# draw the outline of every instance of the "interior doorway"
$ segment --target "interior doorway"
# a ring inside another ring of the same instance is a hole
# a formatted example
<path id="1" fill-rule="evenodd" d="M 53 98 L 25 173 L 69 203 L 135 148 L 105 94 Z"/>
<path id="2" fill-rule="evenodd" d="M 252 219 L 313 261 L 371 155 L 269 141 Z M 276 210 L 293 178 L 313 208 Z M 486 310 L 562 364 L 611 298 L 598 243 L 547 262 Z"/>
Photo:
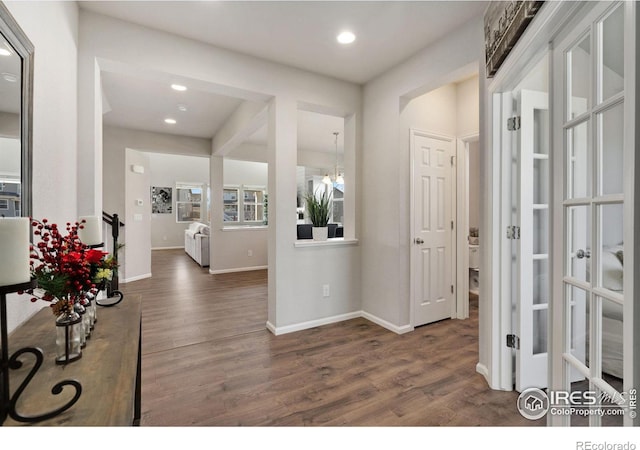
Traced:
<path id="1" fill-rule="evenodd" d="M 410 324 L 414 327 L 439 320 L 451 318 L 465 319 L 469 317 L 469 260 L 468 179 L 467 154 L 470 147 L 478 154 L 479 142 L 479 80 L 476 74 L 445 85 L 404 102 L 401 108 L 401 137 L 408 150 L 411 179 L 407 185 L 409 202 L 408 208 L 411 225 L 409 232 L 410 273 L 409 277 L 410 295 Z M 438 235 L 437 243 L 428 241 L 427 234 Z M 426 316 L 421 312 L 428 309 L 435 312 Z M 479 168 L 476 164 L 473 172 L 479 176 Z"/>
<path id="2" fill-rule="evenodd" d="M 454 228 L 455 200 L 455 141 L 453 137 L 442 136 L 411 129 L 410 145 L 412 158 L 411 193 L 412 220 L 411 224 L 413 240 L 411 254 L 411 284 L 414 327 L 431 323 L 455 316 L 454 282 L 455 278 L 455 232 Z"/>

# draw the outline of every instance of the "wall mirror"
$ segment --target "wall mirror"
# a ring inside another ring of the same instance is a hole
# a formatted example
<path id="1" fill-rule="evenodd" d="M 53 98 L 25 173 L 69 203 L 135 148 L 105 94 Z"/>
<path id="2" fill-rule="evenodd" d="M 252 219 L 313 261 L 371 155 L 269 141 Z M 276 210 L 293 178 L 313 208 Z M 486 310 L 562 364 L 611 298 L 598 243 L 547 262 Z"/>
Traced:
<path id="1" fill-rule="evenodd" d="M 0 3 L 0 217 L 29 217 L 32 213 L 32 132 L 31 128 L 32 118 L 33 46 L 4 4 Z"/>

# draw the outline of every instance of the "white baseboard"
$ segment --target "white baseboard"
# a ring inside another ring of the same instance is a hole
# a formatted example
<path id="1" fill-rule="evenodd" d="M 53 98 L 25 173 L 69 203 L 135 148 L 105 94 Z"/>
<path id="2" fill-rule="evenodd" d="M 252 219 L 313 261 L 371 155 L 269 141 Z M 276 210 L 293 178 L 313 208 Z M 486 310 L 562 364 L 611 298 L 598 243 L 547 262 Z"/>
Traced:
<path id="1" fill-rule="evenodd" d="M 414 327 L 408 324 L 402 326 L 398 326 L 376 316 L 364 311 L 361 311 L 361 317 L 362 317 L 372 322 L 397 334 L 402 334 L 413 331 Z"/>
<path id="2" fill-rule="evenodd" d="M 218 274 L 241 272 L 260 270 L 268 269 L 268 265 L 263 265 L 265 266 L 254 266 L 244 267 L 238 268 L 224 269 L 217 270 L 209 269 L 209 273 L 213 275 Z"/>
<path id="3" fill-rule="evenodd" d="M 152 247 L 151 249 L 152 251 L 157 250 L 175 250 L 180 249 L 184 250 L 184 246 L 169 246 L 167 247 Z"/>
<path id="4" fill-rule="evenodd" d="M 355 311 L 357 312 L 348 313 L 299 323 L 280 327 L 276 327 L 268 321 L 267 323 L 267 329 L 272 332 L 276 336 L 321 326 L 361 317 L 361 311 Z"/>
<path id="5" fill-rule="evenodd" d="M 488 368 L 483 364 L 479 363 L 477 363 L 476 368 L 476 372 L 482 375 L 489 384 L 490 384 Z"/>
<path id="6" fill-rule="evenodd" d="M 275 335 L 280 335 L 290 333 L 320 326 L 358 318 L 364 318 L 397 334 L 402 334 L 415 330 L 412 326 L 408 325 L 402 326 L 397 326 L 364 311 L 356 311 L 354 312 L 328 317 L 281 327 L 275 327 L 271 322 L 267 321 L 266 328 Z"/>
<path id="7" fill-rule="evenodd" d="M 127 283 L 144 279 L 153 277 L 152 276 L 152 273 L 148 273 L 146 274 L 140 275 L 124 279 L 118 281 L 121 283 Z"/>

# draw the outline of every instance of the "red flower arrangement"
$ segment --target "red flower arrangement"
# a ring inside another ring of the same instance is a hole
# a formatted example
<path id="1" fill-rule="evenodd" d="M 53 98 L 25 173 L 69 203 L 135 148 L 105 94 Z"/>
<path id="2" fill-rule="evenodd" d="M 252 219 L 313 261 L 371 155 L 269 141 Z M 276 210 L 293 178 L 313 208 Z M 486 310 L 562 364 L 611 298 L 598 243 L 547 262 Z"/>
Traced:
<path id="1" fill-rule="evenodd" d="M 31 276 L 37 280 L 37 288 L 24 291 L 32 296 L 31 301 L 43 300 L 53 302 L 51 306 L 55 315 L 72 309 L 74 304 L 84 298 L 87 292 L 95 293 L 95 285 L 92 280 L 92 263 L 100 261 L 104 256 L 104 252 L 89 249 L 78 237 L 78 229 L 82 227 L 83 222 L 72 224 L 67 222 L 66 227 L 67 233 L 63 235 L 56 224 L 49 223 L 47 219 L 40 221 L 31 219 L 34 230 L 34 235 L 40 237 L 39 243 L 31 246 Z"/>

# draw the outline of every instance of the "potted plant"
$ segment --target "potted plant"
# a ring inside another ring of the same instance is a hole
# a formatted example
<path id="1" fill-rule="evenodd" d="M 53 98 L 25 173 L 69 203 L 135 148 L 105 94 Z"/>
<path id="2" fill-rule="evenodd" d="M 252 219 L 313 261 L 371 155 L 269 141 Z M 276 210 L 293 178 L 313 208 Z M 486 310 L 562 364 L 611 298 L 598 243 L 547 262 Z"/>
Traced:
<path id="1" fill-rule="evenodd" d="M 328 237 L 328 223 L 330 219 L 330 209 L 331 201 L 329 193 L 325 191 L 319 195 L 311 193 L 307 193 L 305 196 L 306 208 L 309 218 L 313 226 L 312 230 L 313 234 L 313 239 L 317 241 L 326 241 Z"/>

